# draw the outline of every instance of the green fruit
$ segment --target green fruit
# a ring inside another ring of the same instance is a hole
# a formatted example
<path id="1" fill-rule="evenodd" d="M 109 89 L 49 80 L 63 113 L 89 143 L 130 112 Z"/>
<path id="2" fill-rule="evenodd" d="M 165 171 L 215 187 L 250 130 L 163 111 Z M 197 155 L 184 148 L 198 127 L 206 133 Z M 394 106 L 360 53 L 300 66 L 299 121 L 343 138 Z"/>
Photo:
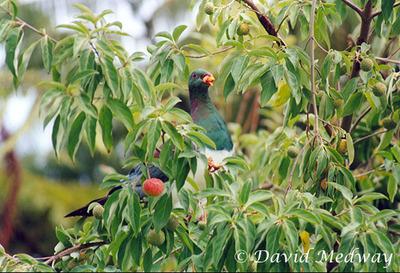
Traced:
<path id="1" fill-rule="evenodd" d="M 347 73 L 347 69 L 346 65 L 341 65 L 340 68 L 340 74 L 341 76 L 346 74 Z"/>
<path id="2" fill-rule="evenodd" d="M 299 149 L 298 148 L 294 146 L 289 146 L 291 147 L 288 147 L 287 151 L 287 155 L 291 158 L 296 158 L 299 152 Z"/>
<path id="3" fill-rule="evenodd" d="M 166 228 L 171 231 L 174 231 L 179 225 L 179 223 L 178 218 L 172 215 L 169 219 L 166 225 Z"/>
<path id="4" fill-rule="evenodd" d="M 385 84 L 381 82 L 377 82 L 373 87 L 373 89 L 372 90 L 374 95 L 378 97 L 382 96 L 386 94 L 386 91 L 387 89 Z"/>
<path id="5" fill-rule="evenodd" d="M 371 71 L 373 67 L 373 61 L 371 59 L 367 58 L 366 58 L 364 59 L 363 59 L 360 65 L 361 69 L 362 70 L 366 72 Z"/>
<path id="6" fill-rule="evenodd" d="M 341 107 L 343 105 L 344 101 L 344 100 L 339 98 L 335 98 L 334 101 L 334 108 L 337 109 Z"/>
<path id="7" fill-rule="evenodd" d="M 204 230 L 206 227 L 206 222 L 202 221 L 199 221 L 197 224 L 197 225 L 200 230 Z"/>
<path id="8" fill-rule="evenodd" d="M 337 150 L 339 154 L 343 154 L 347 152 L 347 141 L 346 139 L 342 139 Z"/>
<path id="9" fill-rule="evenodd" d="M 240 36 L 244 35 L 248 35 L 250 31 L 250 28 L 248 24 L 246 23 L 241 23 L 238 28 L 237 30 L 237 34 Z"/>
<path id="10" fill-rule="evenodd" d="M 318 98 L 321 99 L 322 99 L 322 97 L 324 93 L 322 90 L 317 90 L 315 93 Z"/>
<path id="11" fill-rule="evenodd" d="M 93 208 L 93 216 L 97 219 L 101 219 L 103 218 L 104 208 L 102 205 L 99 204 L 97 205 Z"/>
<path id="12" fill-rule="evenodd" d="M 71 259 L 73 260 L 70 260 L 67 266 L 67 267 L 69 271 L 78 266 L 79 264 L 75 259 Z"/>
<path id="13" fill-rule="evenodd" d="M 248 264 L 247 268 L 247 272 L 257 272 L 257 263 L 254 261 L 249 261 Z"/>
<path id="14" fill-rule="evenodd" d="M 146 236 L 147 242 L 151 245 L 157 246 L 161 246 L 165 241 L 165 236 L 164 232 L 160 230 L 158 233 L 154 230 L 150 230 L 150 231 Z"/>
<path id="15" fill-rule="evenodd" d="M 396 128 L 397 124 L 393 119 L 390 118 L 386 118 L 382 120 L 382 124 L 384 128 L 388 130 L 392 130 Z"/>
<path id="16" fill-rule="evenodd" d="M 214 13 L 214 6 L 212 2 L 207 2 L 204 7 L 204 11 L 206 14 L 211 15 Z"/>

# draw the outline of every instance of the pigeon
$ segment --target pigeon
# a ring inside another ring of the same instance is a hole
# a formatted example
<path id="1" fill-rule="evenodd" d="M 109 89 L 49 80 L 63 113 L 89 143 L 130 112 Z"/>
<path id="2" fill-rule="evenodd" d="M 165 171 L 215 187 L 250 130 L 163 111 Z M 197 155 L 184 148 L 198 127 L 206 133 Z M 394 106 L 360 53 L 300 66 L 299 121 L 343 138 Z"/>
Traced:
<path id="1" fill-rule="evenodd" d="M 234 146 L 229 132 L 225 122 L 215 107 L 210 97 L 208 89 L 213 86 L 214 76 L 210 73 L 203 69 L 196 69 L 190 75 L 188 84 L 191 112 L 191 118 L 195 124 L 205 129 L 205 134 L 215 143 L 216 149 L 206 144 L 205 150 L 201 151 L 208 159 L 208 170 L 213 171 L 218 169 L 223 159 L 234 154 Z M 111 194 L 123 187 L 119 185 L 110 190 L 107 196 L 93 200 L 83 207 L 75 210 L 64 217 L 83 216 L 92 216 L 92 211 L 88 211 L 88 207 L 95 202 L 104 205 Z M 134 190 L 139 196 L 142 200 L 146 195 L 143 190 L 140 182 L 142 177 L 142 163 L 138 163 L 131 171 L 128 175 L 130 183 L 134 184 Z M 197 168 L 196 175 L 193 177 L 197 184 L 199 191 L 206 188 L 204 176 L 204 171 L 206 167 L 201 161 Z M 165 183 L 170 180 L 157 166 L 151 164 L 147 166 L 151 178 L 158 178 Z M 190 183 L 185 183 L 185 187 L 189 189 L 194 190 Z M 159 157 L 157 150 L 154 157 Z"/>

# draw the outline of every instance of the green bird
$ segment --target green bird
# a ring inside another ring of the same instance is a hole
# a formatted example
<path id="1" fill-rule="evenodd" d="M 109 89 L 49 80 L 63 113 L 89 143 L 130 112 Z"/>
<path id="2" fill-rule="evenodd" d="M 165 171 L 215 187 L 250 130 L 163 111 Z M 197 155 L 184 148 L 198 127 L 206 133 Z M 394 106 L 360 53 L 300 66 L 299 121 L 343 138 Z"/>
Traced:
<path id="1" fill-rule="evenodd" d="M 207 168 L 211 171 L 218 169 L 223 159 L 234 154 L 234 146 L 225 122 L 215 107 L 211 99 L 208 91 L 209 87 L 213 85 L 214 77 L 212 74 L 203 69 L 196 69 L 190 75 L 188 84 L 191 112 L 191 116 L 194 123 L 202 127 L 206 130 L 205 134 L 216 144 L 216 150 L 208 144 L 203 152 L 208 159 L 208 164 Z M 101 198 L 91 201 L 87 205 L 68 214 L 66 217 L 79 216 L 91 216 L 92 212 L 87 210 L 91 203 L 96 202 L 103 205 L 112 193 L 122 188 L 121 186 L 116 186 L 110 191 L 106 197 Z M 204 176 L 204 171 L 206 167 L 201 161 L 197 168 L 196 174 L 194 178 L 200 190 L 206 188 Z M 141 180 L 143 174 L 141 170 L 141 162 L 131 170 L 128 175 L 130 183 Z M 149 171 L 151 177 L 161 179 L 164 183 L 170 180 L 158 167 L 151 165 Z M 146 196 L 142 188 L 141 183 L 136 183 L 134 190 L 141 198 Z M 185 183 L 185 187 L 193 190 L 189 183 Z M 155 157 L 159 156 L 157 151 Z"/>

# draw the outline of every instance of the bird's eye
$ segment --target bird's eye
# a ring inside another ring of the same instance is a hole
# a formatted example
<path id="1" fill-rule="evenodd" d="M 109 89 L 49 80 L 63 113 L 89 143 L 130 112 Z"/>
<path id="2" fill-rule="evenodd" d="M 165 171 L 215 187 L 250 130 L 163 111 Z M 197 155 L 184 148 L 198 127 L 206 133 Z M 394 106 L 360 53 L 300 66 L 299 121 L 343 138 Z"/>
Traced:
<path id="1" fill-rule="evenodd" d="M 197 77 L 197 74 L 195 73 L 193 73 L 192 77 L 195 78 Z"/>

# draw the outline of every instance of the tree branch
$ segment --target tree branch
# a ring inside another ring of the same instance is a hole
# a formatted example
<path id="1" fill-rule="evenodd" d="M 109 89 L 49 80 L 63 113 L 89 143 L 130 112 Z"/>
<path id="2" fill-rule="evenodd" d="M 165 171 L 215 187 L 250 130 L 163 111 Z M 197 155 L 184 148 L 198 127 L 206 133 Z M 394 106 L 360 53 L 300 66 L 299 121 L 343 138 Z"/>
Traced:
<path id="1" fill-rule="evenodd" d="M 310 48 L 311 70 L 311 88 L 312 94 L 313 108 L 315 119 L 314 129 L 316 137 L 317 136 L 319 136 L 318 127 L 319 122 L 317 105 L 315 95 L 316 90 L 315 89 L 315 64 L 314 41 L 315 43 L 314 34 L 315 10 L 316 0 L 313 0 L 312 3 L 311 13 L 310 28 Z"/>
<path id="2" fill-rule="evenodd" d="M 364 140 L 380 134 L 387 132 L 387 130 L 382 130 L 384 131 L 378 131 L 374 133 L 358 139 L 356 141 L 355 140 L 353 144 L 355 144 Z"/>
<path id="3" fill-rule="evenodd" d="M 61 252 L 51 257 L 43 263 L 46 264 L 48 264 L 47 265 L 53 262 L 62 257 L 74 252 L 84 249 L 96 246 L 101 246 L 107 243 L 103 241 L 99 241 L 101 242 L 90 243 L 79 245 L 72 247 Z"/>
<path id="4" fill-rule="evenodd" d="M 351 134 L 356 128 L 362 119 L 370 112 L 372 108 L 370 107 L 366 109 L 358 118 L 354 124 L 351 128 L 349 133 Z"/>
<path id="5" fill-rule="evenodd" d="M 59 42 L 55 39 L 51 37 L 47 34 L 37 29 L 23 20 L 18 17 L 15 17 L 15 19 L 22 27 L 26 27 L 30 29 L 38 34 L 42 36 L 46 36 L 47 35 L 52 42 L 56 43 Z M 12 12 L 3 8 L 2 8 L 8 15 L 13 16 Z"/>
<path id="6" fill-rule="evenodd" d="M 368 41 L 369 32 L 371 23 L 371 16 L 373 7 L 372 4 L 372 0 L 369 0 L 366 4 L 360 15 L 361 19 L 361 28 L 359 36 L 357 40 L 357 45 L 360 46 L 363 42 L 367 43 Z M 353 117 L 353 114 L 352 114 L 342 118 L 341 125 L 342 128 L 348 132 L 350 130 Z M 360 64 L 358 61 L 354 61 L 350 77 L 350 79 L 352 79 L 359 76 L 360 70 Z M 347 1 L 341 0 L 346 3 Z M 359 91 L 354 91 L 357 92 Z"/>
<path id="7" fill-rule="evenodd" d="M 211 55 L 216 55 L 227 51 L 234 48 L 234 46 L 230 46 L 225 48 L 224 48 L 218 51 L 211 53 Z M 210 56 L 208 54 L 196 55 L 188 55 L 184 54 L 185 57 L 192 58 L 202 58 Z"/>
<path id="8" fill-rule="evenodd" d="M 372 19 L 382 13 L 382 10 L 378 11 L 374 13 L 371 14 L 371 19 Z M 400 2 L 398 2 L 394 4 L 393 7 L 394 8 L 400 6 Z"/>
<path id="9" fill-rule="evenodd" d="M 236 1 L 249 7 L 257 16 L 260 22 L 264 28 L 267 32 L 269 34 L 278 38 L 279 40 L 280 45 L 286 46 L 286 44 L 279 36 L 277 31 L 272 23 L 268 17 L 264 14 L 261 11 L 251 0 L 236 0 Z"/>
<path id="10" fill-rule="evenodd" d="M 361 16 L 362 11 L 359 7 L 347 0 L 342 0 L 343 4 L 344 3 L 355 11 Z"/>
<path id="11" fill-rule="evenodd" d="M 400 64 L 400 61 L 387 58 L 377 57 L 375 57 L 375 59 L 386 63 L 393 63 Z"/>

